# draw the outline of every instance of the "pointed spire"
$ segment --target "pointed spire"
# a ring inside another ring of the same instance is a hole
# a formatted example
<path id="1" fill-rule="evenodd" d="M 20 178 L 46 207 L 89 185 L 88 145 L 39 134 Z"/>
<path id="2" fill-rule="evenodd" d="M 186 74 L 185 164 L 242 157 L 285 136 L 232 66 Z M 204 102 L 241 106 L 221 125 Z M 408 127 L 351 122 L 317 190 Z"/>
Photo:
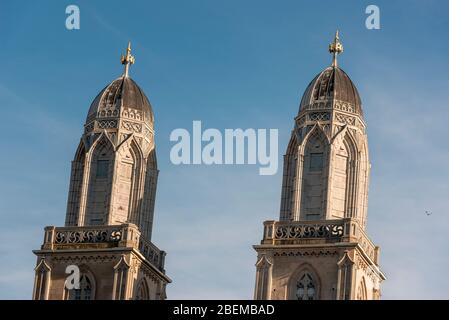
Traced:
<path id="1" fill-rule="evenodd" d="M 121 55 L 121 63 L 125 66 L 124 69 L 124 77 L 128 77 L 129 69 L 129 67 L 130 65 L 135 63 L 135 59 L 134 56 L 131 55 L 131 44 L 129 41 L 128 46 L 126 51 L 126 55 Z"/>
<path id="2" fill-rule="evenodd" d="M 330 44 L 329 45 L 329 52 L 334 55 L 333 56 L 332 66 L 335 67 L 339 66 L 338 65 L 337 58 L 338 54 L 342 53 L 343 51 L 343 46 L 341 42 L 340 43 L 339 33 L 338 29 L 335 34 L 335 36 L 334 41 Z"/>

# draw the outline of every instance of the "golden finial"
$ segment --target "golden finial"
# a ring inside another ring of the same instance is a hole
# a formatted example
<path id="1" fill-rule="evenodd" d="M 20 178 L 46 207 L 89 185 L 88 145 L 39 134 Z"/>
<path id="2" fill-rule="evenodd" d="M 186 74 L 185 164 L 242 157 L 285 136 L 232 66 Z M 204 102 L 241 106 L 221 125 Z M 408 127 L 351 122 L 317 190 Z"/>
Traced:
<path id="1" fill-rule="evenodd" d="M 126 53 L 126 56 L 122 55 L 121 56 L 121 63 L 125 66 L 124 71 L 124 76 L 127 77 L 128 77 L 129 67 L 130 64 L 134 64 L 135 63 L 135 59 L 134 56 L 131 55 L 131 44 L 129 41 Z"/>
<path id="2" fill-rule="evenodd" d="M 341 42 L 340 43 L 339 33 L 338 29 L 335 34 L 335 37 L 333 43 L 329 44 L 329 52 L 333 54 L 333 60 L 332 65 L 333 67 L 337 67 L 337 55 L 343 52 L 343 46 Z"/>

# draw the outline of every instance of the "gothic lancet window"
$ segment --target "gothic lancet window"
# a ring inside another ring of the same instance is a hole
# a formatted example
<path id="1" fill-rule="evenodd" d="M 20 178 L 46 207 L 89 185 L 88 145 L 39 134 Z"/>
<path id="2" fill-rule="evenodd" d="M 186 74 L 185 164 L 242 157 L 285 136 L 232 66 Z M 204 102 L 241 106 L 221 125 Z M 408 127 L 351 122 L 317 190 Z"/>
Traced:
<path id="1" fill-rule="evenodd" d="M 304 159 L 301 180 L 301 185 L 300 214 L 299 212 L 300 219 L 309 220 L 319 220 L 323 218 L 326 205 L 327 183 L 326 185 L 327 177 L 328 154 L 329 146 L 325 134 L 321 129 L 316 128 L 311 134 L 304 148 Z"/>
<path id="2" fill-rule="evenodd" d="M 321 171 L 323 168 L 323 153 L 311 153 L 310 156 L 310 171 Z"/>
<path id="3" fill-rule="evenodd" d="M 114 151 L 111 143 L 106 137 L 100 137 L 100 140 L 92 153 L 90 175 L 87 187 L 87 199 L 85 217 L 84 221 L 85 225 L 102 225 L 108 222 L 108 219 L 111 195 L 112 183 L 112 166 L 114 162 Z"/>
<path id="4" fill-rule="evenodd" d="M 365 282 L 363 278 L 358 287 L 357 294 L 357 300 L 367 300 L 367 292 Z"/>
<path id="5" fill-rule="evenodd" d="M 317 298 L 317 291 L 316 284 L 311 274 L 307 272 L 304 272 L 297 282 L 296 287 L 296 298 L 299 300 L 316 300 Z"/>
<path id="6" fill-rule="evenodd" d="M 109 161 L 107 160 L 98 160 L 97 163 L 96 177 L 99 178 L 107 178 L 108 174 L 109 166 Z"/>
<path id="7" fill-rule="evenodd" d="M 80 277 L 79 289 L 75 289 L 69 290 L 69 297 L 68 295 L 69 300 L 92 300 L 93 298 L 93 292 L 92 283 L 88 276 L 84 274 Z"/>
<path id="8" fill-rule="evenodd" d="M 85 169 L 85 157 L 86 153 L 84 143 L 80 141 L 80 146 L 79 146 L 73 162 L 72 161 L 71 177 L 69 193 L 68 202 L 67 214 L 66 219 L 66 226 L 74 226 L 78 225 L 80 210 L 80 202 L 82 190 L 83 181 Z"/>
<path id="9" fill-rule="evenodd" d="M 142 280 L 137 290 L 136 297 L 135 299 L 138 300 L 149 300 L 149 290 L 147 285 L 145 281 L 143 280 Z"/>

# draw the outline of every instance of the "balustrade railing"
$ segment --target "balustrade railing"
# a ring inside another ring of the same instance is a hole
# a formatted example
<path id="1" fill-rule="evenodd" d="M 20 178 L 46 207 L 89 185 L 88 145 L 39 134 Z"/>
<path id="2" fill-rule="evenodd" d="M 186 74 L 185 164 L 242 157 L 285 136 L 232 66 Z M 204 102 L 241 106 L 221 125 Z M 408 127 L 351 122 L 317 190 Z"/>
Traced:
<path id="1" fill-rule="evenodd" d="M 289 244 L 308 243 L 315 242 L 319 243 L 326 242 L 353 242 L 358 244 L 372 261 L 377 261 L 378 253 L 378 248 L 374 245 L 356 220 L 349 218 L 343 219 L 312 221 L 266 221 L 264 224 L 264 236 L 261 244 Z"/>
<path id="2" fill-rule="evenodd" d="M 54 235 L 54 244 L 58 245 L 63 244 L 107 243 L 118 243 L 122 238 L 123 232 L 120 227 L 116 228 L 109 226 L 107 227 L 101 227 L 95 228 L 89 227 L 81 229 L 78 228 L 74 230 L 73 228 L 55 228 Z"/>
<path id="3" fill-rule="evenodd" d="M 120 225 L 97 226 L 69 227 L 49 227 L 45 228 L 45 233 L 44 242 L 42 246 L 42 250 L 59 250 L 68 248 L 72 246 L 83 247 L 93 247 L 97 248 L 106 247 L 132 247 L 136 249 L 150 262 L 157 268 L 163 272 L 164 268 L 165 252 L 160 250 L 153 244 L 140 235 L 138 228 L 132 224 L 124 224 Z"/>
<path id="4" fill-rule="evenodd" d="M 160 269 L 163 270 L 164 265 L 165 253 L 165 252 L 160 250 L 153 244 L 145 239 L 141 238 L 139 242 L 139 250 L 145 258 L 149 260 L 152 264 L 156 266 Z"/>

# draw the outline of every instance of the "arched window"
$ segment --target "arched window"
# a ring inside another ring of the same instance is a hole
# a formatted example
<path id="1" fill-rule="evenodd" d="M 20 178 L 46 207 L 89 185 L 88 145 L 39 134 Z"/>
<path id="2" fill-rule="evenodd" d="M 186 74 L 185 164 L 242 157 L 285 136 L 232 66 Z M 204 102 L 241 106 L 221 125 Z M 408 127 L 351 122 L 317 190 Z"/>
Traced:
<path id="1" fill-rule="evenodd" d="M 111 142 L 104 136 L 99 138 L 100 140 L 93 151 L 90 162 L 90 175 L 87 188 L 87 203 L 84 222 L 84 225 L 100 225 L 107 224 L 108 220 L 109 207 L 110 203 L 112 186 L 112 176 L 114 160 L 114 150 Z"/>
<path id="2" fill-rule="evenodd" d="M 299 300 L 316 300 L 317 298 L 317 290 L 316 283 L 313 278 L 313 277 L 310 273 L 306 272 L 302 274 L 302 275 L 297 282 L 296 287 L 296 298 Z"/>
<path id="3" fill-rule="evenodd" d="M 358 287 L 357 294 L 357 300 L 367 300 L 367 293 L 366 286 L 364 278 L 362 278 L 362 280 L 359 285 Z"/>
<path id="4" fill-rule="evenodd" d="M 68 299 L 71 300 L 92 300 L 93 298 L 93 285 L 91 280 L 86 274 L 82 274 L 80 278 L 80 280 L 79 289 L 73 289 L 69 290 Z"/>
<path id="5" fill-rule="evenodd" d="M 138 288 L 136 294 L 135 300 L 149 300 L 149 290 L 146 282 L 143 278 Z"/>
<path id="6" fill-rule="evenodd" d="M 77 226 L 79 222 L 80 206 L 81 198 L 85 167 L 85 162 L 86 152 L 85 147 L 83 142 L 81 141 L 74 159 L 72 163 L 70 184 L 69 191 L 68 203 L 66 219 L 65 226 Z"/>
<path id="7" fill-rule="evenodd" d="M 141 161 L 141 156 L 138 145 L 133 141 L 129 142 L 129 139 L 127 143 L 123 144 L 118 151 L 117 174 L 117 182 L 120 187 L 119 196 L 114 200 L 117 207 L 112 216 L 112 222 L 117 224 L 126 223 L 127 221 L 138 224 L 138 215 L 136 211 L 138 198 L 136 198 L 139 188 L 139 180 Z"/>
<path id="8" fill-rule="evenodd" d="M 319 128 L 315 128 L 308 138 L 308 139 L 304 148 L 304 158 L 302 172 L 302 176 L 301 187 L 300 218 L 304 220 L 319 220 L 323 218 L 326 205 L 327 184 L 328 166 L 328 157 L 329 145 L 326 137 L 323 131 Z"/>
<path id="9" fill-rule="evenodd" d="M 286 154 L 284 157 L 283 180 L 282 184 L 281 207 L 281 220 L 298 220 L 299 218 L 296 205 L 298 200 L 296 195 L 296 191 L 298 187 L 296 183 L 297 181 L 298 150 L 298 142 L 296 136 L 292 134 L 287 150 Z"/>

